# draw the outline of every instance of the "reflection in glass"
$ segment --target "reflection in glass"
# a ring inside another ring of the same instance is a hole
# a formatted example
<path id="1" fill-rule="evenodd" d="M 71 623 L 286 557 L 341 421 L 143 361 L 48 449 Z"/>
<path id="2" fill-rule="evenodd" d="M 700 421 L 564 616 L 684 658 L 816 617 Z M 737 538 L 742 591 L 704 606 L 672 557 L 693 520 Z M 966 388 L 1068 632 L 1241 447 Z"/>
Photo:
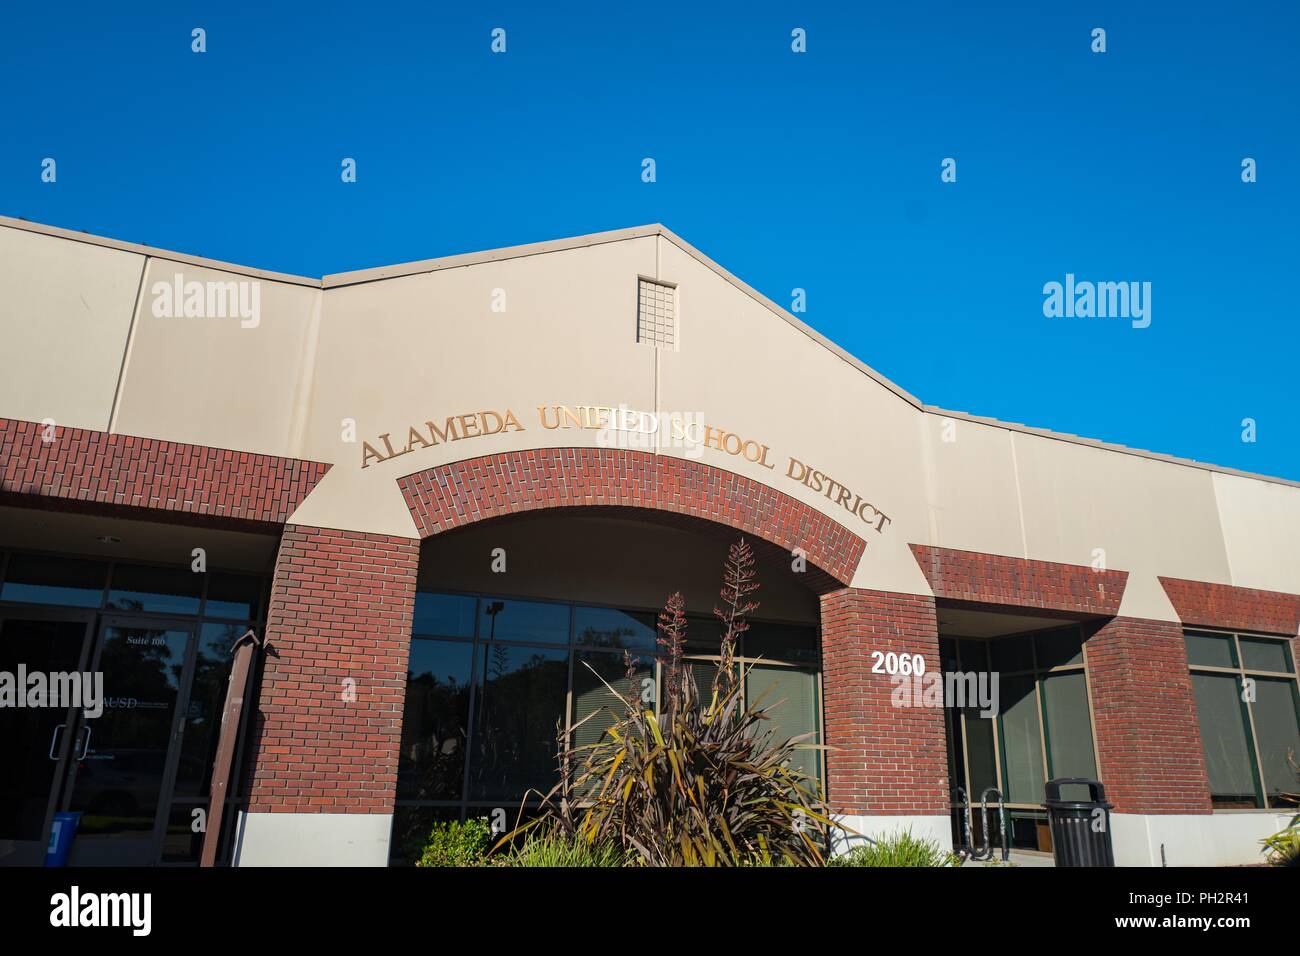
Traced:
<path id="1" fill-rule="evenodd" d="M 654 652 L 656 645 L 656 631 L 655 616 L 648 613 L 627 612 L 609 608 L 585 607 L 578 606 L 575 610 L 575 641 L 580 645 L 598 648 Z"/>
<path id="2" fill-rule="evenodd" d="M 416 592 L 413 633 L 417 636 L 473 637 L 474 633 L 477 599 L 470 596 L 424 592 Z"/>
<path id="3" fill-rule="evenodd" d="M 978 802 L 988 786 L 1002 789 L 997 779 L 996 748 L 993 717 L 981 717 L 978 708 L 973 707 L 960 710 L 965 719 L 967 757 L 970 768 L 970 778 L 967 792 L 970 799 Z"/>
<path id="4" fill-rule="evenodd" d="M 219 734 L 232 661 L 232 646 L 248 629 L 246 625 L 211 623 L 203 624 L 200 631 L 196 655 L 194 675 L 187 709 L 175 788 L 177 797 L 207 797 L 211 789 L 211 774 L 219 741 Z"/>
<path id="5" fill-rule="evenodd" d="M 204 835 L 203 830 L 207 821 L 207 803 L 191 803 L 177 802 L 170 808 L 164 831 L 161 851 L 162 861 L 170 863 L 199 863 Z M 229 821 L 223 818 L 223 832 Z"/>
<path id="6" fill-rule="evenodd" d="M 557 780 L 556 733 L 564 724 L 568 670 L 568 648 L 519 647 L 496 643 L 479 646 L 480 688 L 475 707 L 470 775 L 470 799 L 520 800 L 529 788 L 545 793 Z"/>
<path id="7" fill-rule="evenodd" d="M 1044 799 L 1044 775 L 1035 678 L 1031 675 L 1001 676 L 1001 734 L 1008 798 L 1010 802 L 1039 803 Z"/>
<path id="8" fill-rule="evenodd" d="M 189 636 L 187 631 L 114 627 L 105 629 L 99 668 L 104 674 L 105 709 L 101 717 L 84 721 L 90 735 L 83 759 L 78 761 L 70 809 L 83 811 L 76 839 L 85 840 L 124 836 L 149 837 L 154 825 L 172 729 L 179 684 Z"/>
<path id="9" fill-rule="evenodd" d="M 187 568 L 165 568 L 119 564 L 114 567 L 112 585 L 107 606 L 111 609 L 192 615 L 198 614 L 203 577 Z"/>
<path id="10" fill-rule="evenodd" d="M 42 841 L 51 787 L 58 764 L 49 756 L 58 728 L 67 721 L 67 710 L 55 708 L 6 707 L 0 707 L 0 857 L 5 856 L 9 841 Z M 78 670 L 86 625 L 80 621 L 25 620 L 15 617 L 0 619 L 0 671 L 13 676 L 22 665 L 31 671 L 72 672 Z M 30 861 L 38 866 L 43 856 L 43 847 L 38 847 L 42 854 Z"/>
<path id="11" fill-rule="evenodd" d="M 570 610 L 568 605 L 551 603 L 495 599 L 484 599 L 480 613 L 480 639 L 490 640 L 534 642 L 567 645 L 569 641 Z"/>
<path id="12" fill-rule="evenodd" d="M 259 597 L 262 583 L 258 578 L 241 575 L 218 573 L 212 573 L 209 577 L 203 616 L 247 620 L 258 617 Z"/>
<path id="13" fill-rule="evenodd" d="M 743 653 L 748 659 L 761 658 L 766 660 L 794 663 L 816 664 L 818 660 L 817 632 L 815 628 L 793 625 L 769 624 L 755 621 L 743 636 Z"/>
<path id="14" fill-rule="evenodd" d="M 5 573 L 5 581 L 0 593 L 0 600 L 8 601 L 82 607 L 100 607 L 107 579 L 107 566 L 100 562 L 33 555 L 11 554 Z"/>
<path id="15" fill-rule="evenodd" d="M 1250 739 L 1242 707 L 1239 679 L 1233 676 L 1193 672 L 1191 676 L 1196 701 L 1213 805 L 1222 808 L 1252 808 L 1259 805 L 1255 789 Z"/>
<path id="16" fill-rule="evenodd" d="M 461 811 L 459 807 L 431 807 L 399 806 L 395 809 L 390 847 L 390 866 L 413 866 L 419 860 L 434 823 L 445 823 L 461 820 Z M 512 814 L 509 819 L 512 826 L 515 818 Z"/>
<path id="17" fill-rule="evenodd" d="M 407 798 L 438 800 L 460 799 L 462 795 L 466 744 L 468 732 L 473 644 L 415 639 L 411 645 L 398 775 L 398 795 Z"/>
<path id="18" fill-rule="evenodd" d="M 1082 670 L 1043 675 L 1041 689 L 1047 733 L 1050 777 L 1054 779 L 1071 777 L 1096 779 L 1096 768 L 1090 724 L 1086 679 Z M 1062 799 L 1088 799 L 1087 787 L 1066 786 L 1061 790 Z"/>
<path id="19" fill-rule="evenodd" d="M 1255 679 L 1256 698 L 1252 706 L 1254 721 L 1258 738 L 1259 754 L 1265 790 L 1272 806 L 1288 806 L 1296 803 L 1296 797 L 1284 798 L 1283 794 L 1295 794 L 1298 790 L 1295 770 L 1287 759 L 1290 753 L 1300 763 L 1300 728 L 1297 723 L 1298 707 L 1296 683 L 1294 679 L 1259 678 Z"/>
<path id="20" fill-rule="evenodd" d="M 522 800 L 535 800 L 558 780 L 556 732 L 567 728 L 575 748 L 595 743 L 622 713 L 624 705 L 610 688 L 650 705 L 662 692 L 656 685 L 657 630 L 655 613 L 534 600 L 417 592 L 398 781 L 398 806 L 463 801 L 471 816 L 499 806 L 508 807 L 512 824 Z M 755 622 L 735 653 L 808 663 L 800 668 L 765 667 L 750 681 L 750 694 L 769 684 L 789 699 L 772 727 L 784 737 L 820 730 L 821 717 L 817 698 L 817 627 Z M 717 665 L 709 656 L 718 654 L 720 626 L 715 617 L 690 618 L 687 665 L 707 706 Z M 819 778 L 824 772 L 819 751 L 800 753 L 805 769 Z M 636 662 L 632 680 L 626 677 L 622 650 L 630 651 Z M 738 660 L 735 672 L 739 680 L 743 663 Z M 394 836 L 394 859 L 400 857 Z"/>

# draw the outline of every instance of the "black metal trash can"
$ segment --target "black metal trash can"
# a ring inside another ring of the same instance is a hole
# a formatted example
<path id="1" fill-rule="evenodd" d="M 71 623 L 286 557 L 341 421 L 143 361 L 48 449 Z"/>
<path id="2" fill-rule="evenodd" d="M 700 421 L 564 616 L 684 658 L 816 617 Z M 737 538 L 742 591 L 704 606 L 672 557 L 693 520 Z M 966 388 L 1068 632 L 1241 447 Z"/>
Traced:
<path id="1" fill-rule="evenodd" d="M 1081 778 L 1061 778 L 1046 782 L 1046 806 L 1055 862 L 1057 867 L 1114 867 L 1114 859 L 1110 828 L 1110 811 L 1113 805 L 1106 801 L 1104 787 L 1099 781 Z M 1069 800 L 1061 798 L 1061 788 L 1071 785 L 1084 786 L 1089 788 L 1090 800 Z"/>

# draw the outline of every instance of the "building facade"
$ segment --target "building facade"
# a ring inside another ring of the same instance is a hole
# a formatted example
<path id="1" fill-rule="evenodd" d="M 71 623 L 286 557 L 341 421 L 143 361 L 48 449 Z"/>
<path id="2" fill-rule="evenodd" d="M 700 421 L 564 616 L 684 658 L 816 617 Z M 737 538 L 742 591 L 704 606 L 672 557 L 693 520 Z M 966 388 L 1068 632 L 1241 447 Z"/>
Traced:
<path id="1" fill-rule="evenodd" d="M 314 279 L 277 274 L 0 218 L 0 473 L 0 672 L 102 672 L 106 707 L 92 720 L 76 709 L 0 707 L 0 839 L 0 863 L 40 863 L 56 812 L 81 811 L 72 863 L 193 864 L 203 823 L 232 644 L 248 628 L 264 638 L 239 743 L 221 858 L 234 864 L 381 864 L 406 859 L 431 820 L 516 813 L 527 792 L 554 780 L 556 731 L 598 736 L 607 680 L 656 682 L 654 611 L 680 589 L 691 617 L 690 667 L 707 679 L 717 650 L 713 611 L 727 545 L 743 535 L 757 552 L 761 606 L 741 648 L 747 695 L 771 695 L 781 730 L 825 743 L 799 756 L 850 829 L 868 835 L 907 829 L 952 844 L 955 802 L 996 788 L 1007 803 L 1011 845 L 1031 853 L 1051 849 L 1041 804 L 1048 778 L 1100 778 L 1112 803 L 1116 860 L 1132 865 L 1248 863 L 1293 813 L 1300 716 L 1295 660 L 1300 629 L 1300 488 L 1289 482 L 933 408 L 899 389 L 659 225 Z M 970 676 L 973 697 L 946 707 L 917 673 Z"/>

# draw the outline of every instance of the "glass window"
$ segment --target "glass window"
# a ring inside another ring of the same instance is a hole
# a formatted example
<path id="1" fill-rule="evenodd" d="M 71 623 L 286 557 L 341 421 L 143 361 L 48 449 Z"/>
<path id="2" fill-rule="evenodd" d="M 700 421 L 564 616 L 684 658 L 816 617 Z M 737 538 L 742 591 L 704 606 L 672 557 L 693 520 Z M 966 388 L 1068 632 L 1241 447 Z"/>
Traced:
<path id="1" fill-rule="evenodd" d="M 686 649 L 687 653 L 706 655 L 719 655 L 721 639 L 723 633 L 721 622 L 713 617 L 688 617 Z M 739 656 L 740 650 L 736 649 L 735 653 Z"/>
<path id="2" fill-rule="evenodd" d="M 1231 635 L 1194 632 L 1188 631 L 1185 635 L 1189 664 L 1196 665 L 1229 668 L 1236 667 L 1236 662 Z"/>
<path id="3" fill-rule="evenodd" d="M 718 662 L 715 660 L 688 658 L 684 662 L 687 670 L 694 679 L 700 699 L 706 707 L 711 698 L 713 687 L 713 683 L 719 672 Z M 741 664 L 737 663 L 734 668 L 737 678 L 739 678 Z"/>
<path id="4" fill-rule="evenodd" d="M 259 617 L 259 593 L 262 587 L 262 581 L 255 577 L 231 574 L 215 573 L 209 575 L 204 617 L 231 618 L 250 621 Z"/>
<path id="5" fill-rule="evenodd" d="M 991 694 L 993 687 L 970 686 L 970 679 L 992 671 L 998 678 L 994 718 L 981 717 L 979 706 L 955 710 L 948 732 L 949 757 L 955 766 L 954 785 L 965 787 L 971 801 L 977 805 L 986 787 L 998 787 L 1008 804 L 1016 807 L 1024 832 L 1016 845 L 1038 845 L 1038 817 L 1022 812 L 1042 805 L 1046 780 L 1072 776 L 1096 779 L 1097 771 L 1093 745 L 1081 627 L 1074 625 L 1026 634 L 987 639 L 959 639 L 958 644 L 963 682 L 955 687 Z"/>
<path id="6" fill-rule="evenodd" d="M 107 701 L 102 715 L 89 723 L 91 732 L 86 739 L 69 800 L 69 809 L 83 813 L 76 840 L 95 841 L 125 835 L 147 837 L 152 833 L 159 804 L 164 799 L 165 771 L 190 635 L 188 628 L 115 626 L 104 628 L 99 657 L 93 667 L 102 672 Z"/>
<path id="7" fill-rule="evenodd" d="M 614 609 L 578 606 L 575 610 L 575 640 L 577 644 L 596 648 L 619 649 L 654 652 L 656 648 L 656 626 L 654 614 L 627 612 Z"/>
<path id="8" fill-rule="evenodd" d="M 654 678 L 653 661 L 649 658 L 633 658 L 633 676 L 628 678 L 626 665 L 621 654 L 578 651 L 575 658 L 573 672 L 573 707 L 571 741 L 576 763 L 580 765 L 589 755 L 591 747 L 601 741 L 608 730 L 624 717 L 625 701 L 644 708 L 654 708 Z"/>
<path id="9" fill-rule="evenodd" d="M 0 600 L 82 607 L 100 607 L 107 577 L 107 565 L 101 562 L 35 555 L 11 554 L 6 571 L 4 585 L 0 592 Z"/>
<path id="10" fill-rule="evenodd" d="M 186 713 L 181 752 L 178 764 L 175 791 L 178 797 L 206 798 L 210 794 L 211 773 L 217 749 L 231 666 L 233 645 L 248 629 L 243 625 L 212 623 L 204 623 L 200 629 L 193 679 Z"/>
<path id="11" fill-rule="evenodd" d="M 1271 806 L 1291 805 L 1296 802 L 1294 798 L 1286 799 L 1283 794 L 1296 794 L 1300 789 L 1296 771 L 1288 759 L 1289 754 L 1300 763 L 1300 729 L 1297 715 L 1300 711 L 1295 680 L 1256 677 L 1255 701 L 1251 705 L 1259 746 L 1259 756 L 1264 787 Z"/>
<path id="12" fill-rule="evenodd" d="M 1217 632 L 1189 631 L 1185 635 L 1199 725 L 1206 760 L 1213 806 L 1225 808 L 1288 807 L 1296 803 L 1295 793 L 1300 786 L 1290 755 L 1300 754 L 1300 696 L 1294 676 L 1278 677 L 1270 675 L 1295 673 L 1288 640 Z M 1206 667 L 1234 670 L 1235 675 L 1200 670 Z"/>
<path id="13" fill-rule="evenodd" d="M 965 746 L 963 722 L 952 707 L 944 707 L 945 727 L 948 743 L 947 749 L 949 782 L 951 788 L 961 787 L 965 788 L 966 783 L 963 771 Z"/>
<path id="14" fill-rule="evenodd" d="M 523 803 L 535 804 L 557 781 L 557 731 L 566 733 L 576 749 L 597 743 L 625 708 L 618 694 L 656 707 L 660 697 L 656 614 L 652 612 L 500 597 L 416 592 L 398 778 L 398 808 L 450 807 L 453 814 L 486 815 L 494 807 L 506 807 L 512 826 Z M 749 646 L 804 664 L 798 667 L 763 666 L 749 682 L 746 693 L 780 692 L 766 703 L 780 712 L 771 729 L 784 737 L 821 732 L 816 627 L 751 622 Z M 717 664 L 721 626 L 715 617 L 689 618 L 686 666 L 707 705 Z M 800 751 L 801 766 L 820 783 L 824 772 L 820 751 Z M 747 663 L 737 646 L 736 679 Z M 628 677 L 623 650 L 633 657 L 633 673 Z"/>
<path id="15" fill-rule="evenodd" d="M 485 598 L 481 603 L 479 638 L 488 640 L 532 642 L 567 645 L 569 641 L 570 606 L 563 604 Z"/>
<path id="16" fill-rule="evenodd" d="M 169 863 L 199 863 L 207 815 L 207 803 L 193 803 L 177 802 L 170 807 L 162 841 L 161 856 L 163 861 Z M 228 808 L 223 819 L 223 830 L 232 810 Z"/>
<path id="17" fill-rule="evenodd" d="M 479 645 L 480 689 L 474 711 L 470 779 L 470 799 L 510 801 L 513 809 L 530 788 L 545 794 L 554 785 L 557 774 L 556 729 L 563 729 L 568 681 L 568 651 L 564 648 L 519 647 L 495 643 Z"/>
<path id="18" fill-rule="evenodd" d="M 1279 673 L 1291 673 L 1293 669 L 1290 657 L 1288 642 L 1280 640 L 1257 639 L 1240 637 L 1240 645 L 1243 668 L 1249 671 L 1259 671 Z"/>
<path id="19" fill-rule="evenodd" d="M 119 564 L 114 567 L 112 586 L 109 596 L 108 608 L 122 610 L 197 615 L 204 576 L 185 568 L 165 568 Z"/>
<path id="20" fill-rule="evenodd" d="M 1002 672 L 1032 671 L 1034 666 L 1033 651 L 1033 638 L 1029 635 L 1018 635 L 998 639 L 988 642 L 992 660 L 993 669 Z"/>
<path id="21" fill-rule="evenodd" d="M 820 750 L 798 748 L 820 744 L 816 671 L 790 667 L 773 667 L 756 664 L 749 669 L 746 681 L 746 703 L 751 706 L 757 703 L 768 710 L 773 719 L 762 727 L 773 741 L 799 737 L 791 764 L 809 778 L 808 786 L 817 786 L 821 779 Z"/>
<path id="22" fill-rule="evenodd" d="M 957 642 L 949 638 L 940 638 L 940 647 L 941 669 L 946 672 L 950 672 L 959 670 L 960 666 L 957 654 Z"/>
<path id="23" fill-rule="evenodd" d="M 997 778 L 995 719 L 981 716 L 978 707 L 961 709 L 966 737 L 966 751 L 970 768 L 968 794 L 970 800 L 978 802 L 987 788 L 992 787 L 1002 789 Z"/>
<path id="24" fill-rule="evenodd" d="M 976 640 L 962 640 L 958 642 L 962 671 L 984 671 L 989 670 L 989 649 L 990 641 Z"/>
<path id="25" fill-rule="evenodd" d="M 1045 780 L 1035 678 L 1031 674 L 1010 677 L 1003 675 L 1000 682 L 1002 748 L 1009 801 L 1024 803 L 1041 803 L 1044 797 L 1044 784 Z"/>
<path id="26" fill-rule="evenodd" d="M 473 645 L 469 643 L 415 639 L 411 643 L 398 773 L 398 797 L 427 800 L 460 800 L 464 787 L 464 764 L 468 738 Z"/>
<path id="27" fill-rule="evenodd" d="M 1253 762 L 1248 729 L 1237 678 L 1231 675 L 1192 673 L 1192 679 L 1213 804 L 1225 808 L 1257 806 Z"/>
<path id="28" fill-rule="evenodd" d="M 818 660 L 818 643 L 816 629 L 804 626 L 772 624 L 757 622 L 752 624 L 743 637 L 744 653 L 747 658 L 794 663 L 816 664 Z"/>
<path id="29" fill-rule="evenodd" d="M 1009 841 L 1011 848 L 1042 852 L 1050 852 L 1052 848 L 1050 830 L 1045 811 L 1021 811 L 1008 812 Z M 991 834 L 996 833 L 996 823 L 991 821 L 990 830 Z"/>
<path id="30" fill-rule="evenodd" d="M 1064 665 L 1083 663 L 1082 639 L 1081 631 L 1077 626 L 1035 635 L 1038 670 L 1044 670 Z"/>
<path id="31" fill-rule="evenodd" d="M 415 636 L 474 637 L 475 618 L 477 599 L 469 596 L 423 592 L 416 592 L 413 632 Z"/>
<path id="32" fill-rule="evenodd" d="M 1086 677 L 1083 671 L 1066 671 L 1044 675 L 1041 684 L 1045 725 L 1047 732 L 1049 766 L 1048 779 L 1072 777 L 1096 779 L 1096 767 L 1088 706 Z M 1077 796 L 1067 788 L 1062 791 L 1063 798 L 1070 799 Z M 1087 799 L 1087 788 L 1079 788 L 1078 799 Z"/>

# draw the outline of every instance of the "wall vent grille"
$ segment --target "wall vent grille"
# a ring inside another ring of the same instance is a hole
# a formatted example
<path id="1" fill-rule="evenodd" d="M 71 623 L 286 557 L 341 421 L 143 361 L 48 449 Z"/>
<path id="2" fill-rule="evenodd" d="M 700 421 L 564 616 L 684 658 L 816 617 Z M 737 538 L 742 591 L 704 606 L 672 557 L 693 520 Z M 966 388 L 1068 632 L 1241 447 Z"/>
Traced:
<path id="1" fill-rule="evenodd" d="M 677 290 L 674 284 L 639 277 L 638 303 L 637 342 L 664 349 L 675 349 L 677 344 Z"/>

